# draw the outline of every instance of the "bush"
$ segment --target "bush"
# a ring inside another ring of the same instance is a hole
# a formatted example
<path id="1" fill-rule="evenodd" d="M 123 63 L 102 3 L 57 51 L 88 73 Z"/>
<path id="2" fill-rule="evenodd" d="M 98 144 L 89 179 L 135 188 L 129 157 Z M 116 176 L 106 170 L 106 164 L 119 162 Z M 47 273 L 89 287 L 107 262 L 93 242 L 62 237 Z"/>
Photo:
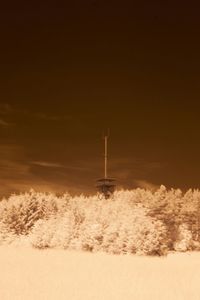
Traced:
<path id="1" fill-rule="evenodd" d="M 94 252 L 98 251 L 102 251 L 114 254 L 136 253 L 140 254 L 155 255 L 155 254 L 162 255 L 167 248 L 163 245 L 166 237 L 166 229 L 162 223 L 146 215 L 146 209 L 140 205 L 133 208 L 126 202 L 122 200 L 108 201 L 99 201 L 95 199 L 89 203 L 81 199 L 76 199 L 76 203 L 73 204 L 73 208 L 62 217 L 52 218 L 46 221 L 38 221 L 35 225 L 30 236 L 31 240 L 33 246 L 39 248 L 52 248 L 56 247 L 68 249 L 76 249 Z"/>
<path id="2" fill-rule="evenodd" d="M 181 224 L 179 227 L 178 234 L 178 238 L 174 245 L 174 249 L 177 251 L 181 252 L 185 252 L 189 250 L 192 250 L 194 245 L 192 237 L 192 233 L 191 232 L 188 228 L 187 224 Z"/>

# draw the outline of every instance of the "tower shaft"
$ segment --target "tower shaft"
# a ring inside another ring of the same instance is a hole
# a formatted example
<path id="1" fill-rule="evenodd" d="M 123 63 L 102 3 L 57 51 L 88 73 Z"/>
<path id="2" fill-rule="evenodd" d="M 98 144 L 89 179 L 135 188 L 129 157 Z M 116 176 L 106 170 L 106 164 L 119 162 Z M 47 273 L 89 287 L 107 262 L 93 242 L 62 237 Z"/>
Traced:
<path id="1" fill-rule="evenodd" d="M 109 133 L 106 135 L 104 135 L 104 177 L 98 180 L 97 179 L 97 183 L 96 188 L 97 186 L 98 190 L 103 197 L 105 197 L 105 199 L 109 199 L 111 197 L 115 190 L 116 185 L 115 183 L 115 179 L 111 178 L 108 177 L 108 143 Z"/>
<path id="2" fill-rule="evenodd" d="M 104 174 L 105 180 L 107 178 L 108 172 L 107 174 L 108 160 L 108 136 L 105 136 L 105 165 Z"/>

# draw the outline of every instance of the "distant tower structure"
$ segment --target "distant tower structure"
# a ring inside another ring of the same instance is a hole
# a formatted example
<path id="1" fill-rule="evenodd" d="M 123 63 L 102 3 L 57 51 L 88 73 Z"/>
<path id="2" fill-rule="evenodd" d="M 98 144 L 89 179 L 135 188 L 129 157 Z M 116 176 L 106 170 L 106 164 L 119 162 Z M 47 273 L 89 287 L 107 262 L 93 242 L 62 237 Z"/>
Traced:
<path id="1" fill-rule="evenodd" d="M 100 194 L 106 198 L 104 199 L 108 199 L 111 197 L 115 190 L 116 185 L 115 180 L 116 179 L 110 178 L 108 176 L 108 146 L 109 130 L 107 134 L 108 135 L 104 135 L 104 148 L 105 152 L 104 157 L 104 178 L 97 180 L 97 188 Z"/>

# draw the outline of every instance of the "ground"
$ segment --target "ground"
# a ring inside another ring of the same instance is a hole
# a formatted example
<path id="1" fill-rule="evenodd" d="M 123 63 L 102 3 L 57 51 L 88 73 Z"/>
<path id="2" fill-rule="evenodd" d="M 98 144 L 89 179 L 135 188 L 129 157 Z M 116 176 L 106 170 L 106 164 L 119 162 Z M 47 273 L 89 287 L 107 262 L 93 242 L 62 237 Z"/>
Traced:
<path id="1" fill-rule="evenodd" d="M 136 300 L 163 300 L 185 300 L 200 300 L 200 287 L 199 283 L 200 273 L 200 253 L 187 253 L 171 254 L 163 258 L 159 258 L 131 256 L 117 256 L 99 253 L 97 254 L 63 251 L 65 250 L 37 250 L 26 248 L 0 247 L 0 300 L 49 300 L 53 299 L 58 300 Z"/>

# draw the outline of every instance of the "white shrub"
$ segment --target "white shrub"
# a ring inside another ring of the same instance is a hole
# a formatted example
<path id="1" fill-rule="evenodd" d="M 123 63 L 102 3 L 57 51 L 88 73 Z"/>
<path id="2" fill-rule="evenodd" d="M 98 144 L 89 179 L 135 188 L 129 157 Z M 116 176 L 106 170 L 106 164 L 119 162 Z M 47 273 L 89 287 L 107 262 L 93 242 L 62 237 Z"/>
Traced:
<path id="1" fill-rule="evenodd" d="M 178 231 L 179 233 L 179 239 L 175 242 L 174 249 L 177 251 L 184 252 L 188 250 L 191 250 L 193 246 L 193 242 L 192 235 L 191 231 L 189 230 L 187 224 L 181 224 Z"/>

